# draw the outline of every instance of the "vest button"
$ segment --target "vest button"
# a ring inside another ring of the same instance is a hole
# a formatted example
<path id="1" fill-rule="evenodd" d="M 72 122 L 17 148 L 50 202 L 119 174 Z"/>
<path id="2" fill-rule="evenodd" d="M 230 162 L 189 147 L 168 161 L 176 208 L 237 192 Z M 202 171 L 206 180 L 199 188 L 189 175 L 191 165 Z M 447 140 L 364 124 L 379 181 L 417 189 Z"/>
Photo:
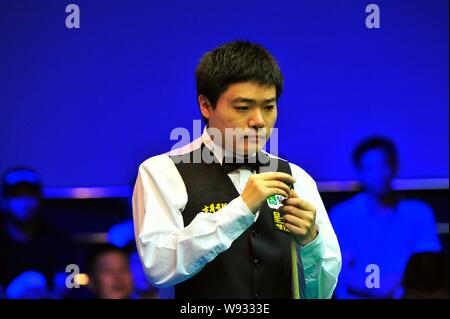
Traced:
<path id="1" fill-rule="evenodd" d="M 258 268 L 262 265 L 261 264 L 259 260 L 260 259 L 255 258 L 253 261 L 256 268 Z"/>
<path id="2" fill-rule="evenodd" d="M 257 234 L 256 230 L 253 229 L 251 232 L 251 236 L 253 237 L 257 237 L 258 236 L 258 232 Z"/>

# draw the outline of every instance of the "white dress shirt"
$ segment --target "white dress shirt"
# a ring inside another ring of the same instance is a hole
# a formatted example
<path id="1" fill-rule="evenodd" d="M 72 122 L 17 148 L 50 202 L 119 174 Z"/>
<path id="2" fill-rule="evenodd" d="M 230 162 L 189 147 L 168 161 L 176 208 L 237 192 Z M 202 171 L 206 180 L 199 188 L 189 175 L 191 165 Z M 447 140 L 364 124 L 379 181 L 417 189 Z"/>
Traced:
<path id="1" fill-rule="evenodd" d="M 218 255 L 228 249 L 239 236 L 258 219 L 258 213 L 253 214 L 246 205 L 240 195 L 214 214 L 199 213 L 188 226 L 184 225 L 182 213 L 188 201 L 186 187 L 175 165 L 169 156 L 185 154 L 198 148 L 204 143 L 209 148 L 220 163 L 226 153 L 212 141 L 206 129 L 201 137 L 186 146 L 167 153 L 149 158 L 140 165 L 133 193 L 133 209 L 135 233 L 137 246 L 146 275 L 155 286 L 166 287 L 182 282 L 193 276 Z M 295 182 L 294 187 L 299 196 L 314 205 L 317 211 L 316 222 L 319 232 L 315 240 L 304 246 L 297 245 L 298 265 L 301 298 L 331 298 L 336 285 L 341 266 L 341 256 L 338 242 L 314 180 L 302 169 L 296 165 L 289 163 Z M 228 174 L 239 194 L 243 192 L 248 179 L 253 172 L 243 167 Z"/>

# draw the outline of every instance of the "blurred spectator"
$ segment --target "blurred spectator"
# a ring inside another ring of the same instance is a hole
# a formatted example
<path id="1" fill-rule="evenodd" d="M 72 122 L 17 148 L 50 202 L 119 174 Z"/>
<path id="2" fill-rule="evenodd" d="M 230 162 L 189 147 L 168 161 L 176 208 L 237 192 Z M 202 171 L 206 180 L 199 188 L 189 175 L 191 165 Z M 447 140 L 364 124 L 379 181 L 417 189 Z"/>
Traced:
<path id="1" fill-rule="evenodd" d="M 449 269 L 448 256 L 446 256 L 442 253 L 428 252 L 423 252 L 412 255 L 407 265 L 403 278 L 404 294 L 403 298 L 408 299 L 449 299 Z"/>
<path id="2" fill-rule="evenodd" d="M 68 277 L 69 273 L 63 272 L 58 272 L 53 276 L 52 281 L 53 285 L 52 286 L 53 288 L 51 292 L 51 298 L 54 299 L 66 299 L 70 297 L 71 289 L 66 285 L 66 281 Z"/>
<path id="3" fill-rule="evenodd" d="M 44 275 L 38 272 L 34 271 L 26 271 L 14 279 L 9 285 L 6 291 L 7 299 L 38 299 L 49 298 L 50 296 L 47 285 L 47 280 Z"/>
<path id="4" fill-rule="evenodd" d="M 42 273 L 51 286 L 51 280 L 57 272 L 64 272 L 67 264 L 76 263 L 76 250 L 67 237 L 43 221 L 41 211 L 41 201 L 42 197 L 41 184 L 38 176 L 33 170 L 25 168 L 16 168 L 6 172 L 2 179 L 2 190 L 0 223 L 1 227 L 0 238 L 0 283 L 6 287 L 21 274 L 20 282 L 25 282 L 36 283 L 29 278 L 36 279 L 36 273 L 26 273 L 25 278 L 21 276 L 25 272 L 31 270 Z M 39 297 L 39 294 L 29 294 L 33 297 Z"/>
<path id="5" fill-rule="evenodd" d="M 104 299 L 123 299 L 130 298 L 133 291 L 133 283 L 128 256 L 125 250 L 110 244 L 102 244 L 92 250 L 87 259 L 87 263 L 89 279 L 89 287 L 97 298 Z"/>
<path id="6" fill-rule="evenodd" d="M 109 230 L 107 234 L 107 241 L 112 244 L 118 247 L 122 248 L 126 246 L 131 242 L 135 243 L 134 242 L 134 234 L 133 219 L 128 219 L 120 223 L 112 226 Z"/>
<path id="7" fill-rule="evenodd" d="M 134 223 L 132 218 L 131 201 L 131 196 L 129 199 L 129 212 L 130 218 L 125 220 L 122 222 L 112 226 L 107 233 L 107 238 L 108 242 L 118 247 L 125 248 L 131 251 L 129 259 L 130 261 L 130 267 L 133 279 L 134 287 L 134 291 L 131 298 L 142 299 L 153 299 L 157 298 L 164 299 L 174 299 L 174 287 L 158 288 L 154 287 L 146 277 L 139 256 L 136 250 L 134 231 Z"/>
<path id="8" fill-rule="evenodd" d="M 334 207 L 330 212 L 330 218 L 339 240 L 342 254 L 343 264 L 341 273 L 336 291 L 336 298 L 399 298 L 403 295 L 402 288 L 402 277 L 410 256 L 417 252 L 430 251 L 439 251 L 441 247 L 437 234 L 437 230 L 433 210 L 422 201 L 403 198 L 392 190 L 391 183 L 398 170 L 398 163 L 396 149 L 390 140 L 376 136 L 359 145 L 354 152 L 353 158 L 363 190 L 352 198 Z"/>

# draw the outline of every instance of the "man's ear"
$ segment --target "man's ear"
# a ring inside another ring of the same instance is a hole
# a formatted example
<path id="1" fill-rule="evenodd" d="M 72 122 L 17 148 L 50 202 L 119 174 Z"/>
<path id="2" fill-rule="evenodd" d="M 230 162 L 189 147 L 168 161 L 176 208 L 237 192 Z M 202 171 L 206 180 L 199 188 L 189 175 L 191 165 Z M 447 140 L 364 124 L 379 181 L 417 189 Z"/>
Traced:
<path id="1" fill-rule="evenodd" d="M 203 95 L 199 95 L 198 97 L 198 101 L 200 108 L 202 114 L 204 118 L 209 119 L 211 110 L 212 108 L 210 103 L 208 99 Z"/>

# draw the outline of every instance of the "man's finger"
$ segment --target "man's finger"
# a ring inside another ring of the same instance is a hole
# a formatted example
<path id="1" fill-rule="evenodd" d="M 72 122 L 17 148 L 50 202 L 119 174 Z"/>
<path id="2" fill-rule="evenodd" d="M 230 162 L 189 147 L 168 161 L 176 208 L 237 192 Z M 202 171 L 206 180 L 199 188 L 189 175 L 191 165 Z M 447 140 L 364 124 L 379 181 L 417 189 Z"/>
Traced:
<path id="1" fill-rule="evenodd" d="M 306 230 L 303 228 L 298 227 L 293 225 L 294 224 L 286 223 L 285 222 L 285 226 L 290 232 L 291 233 L 295 235 L 298 235 L 302 236 L 306 234 Z"/>
<path id="2" fill-rule="evenodd" d="M 290 198 L 299 198 L 299 197 L 296 191 L 294 190 L 296 189 L 292 189 L 291 191 Z"/>
<path id="3" fill-rule="evenodd" d="M 269 181 L 266 181 L 264 185 L 265 187 L 270 188 L 279 188 L 285 191 L 288 196 L 290 194 L 290 190 L 288 186 L 284 183 L 279 181 L 273 180 Z"/>
<path id="4" fill-rule="evenodd" d="M 283 217 L 283 222 L 291 224 L 297 227 L 306 227 L 306 222 L 293 214 L 285 214 Z"/>
<path id="5" fill-rule="evenodd" d="M 316 209 L 314 205 L 313 205 L 309 202 L 299 197 L 297 193 L 294 189 L 291 189 L 289 198 L 285 200 L 285 205 L 292 205 L 304 210 L 311 211 L 315 211 Z"/>
<path id="6" fill-rule="evenodd" d="M 289 214 L 301 219 L 306 219 L 310 218 L 311 214 L 312 214 L 311 211 L 308 211 L 300 209 L 294 206 L 281 206 L 278 210 L 283 213 L 285 214 Z"/>
<path id="7" fill-rule="evenodd" d="M 268 173 L 263 173 L 259 174 L 263 179 L 264 180 L 278 180 L 284 182 L 288 184 L 292 184 L 295 183 L 295 179 L 290 175 L 286 173 L 280 172 L 266 172 Z"/>
<path id="8" fill-rule="evenodd" d="M 301 205 L 301 200 L 298 198 L 292 198 L 292 193 L 290 192 L 289 191 L 290 197 L 284 200 L 283 200 L 282 204 L 286 206 L 294 206 L 298 208 L 302 208 Z"/>

